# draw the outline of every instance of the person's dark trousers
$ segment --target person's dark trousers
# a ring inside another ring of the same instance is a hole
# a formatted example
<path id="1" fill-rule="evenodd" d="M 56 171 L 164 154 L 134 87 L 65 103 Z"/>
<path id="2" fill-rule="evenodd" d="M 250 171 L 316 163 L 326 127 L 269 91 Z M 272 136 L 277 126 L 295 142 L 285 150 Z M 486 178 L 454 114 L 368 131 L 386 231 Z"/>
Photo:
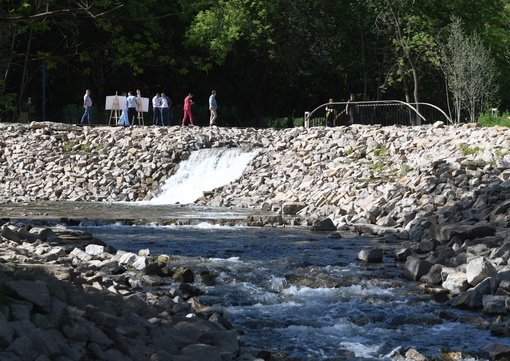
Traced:
<path id="1" fill-rule="evenodd" d="M 169 108 L 161 108 L 162 124 L 164 126 L 169 126 L 170 124 L 170 117 Z"/>
<path id="2" fill-rule="evenodd" d="M 137 120 L 137 114 L 136 107 L 132 107 L 134 108 L 128 108 L 128 120 L 131 125 L 134 125 Z"/>
<path id="3" fill-rule="evenodd" d="M 153 125 L 160 125 L 162 123 L 161 116 L 161 112 L 160 108 L 154 108 L 153 111 L 154 111 L 153 118 Z"/>

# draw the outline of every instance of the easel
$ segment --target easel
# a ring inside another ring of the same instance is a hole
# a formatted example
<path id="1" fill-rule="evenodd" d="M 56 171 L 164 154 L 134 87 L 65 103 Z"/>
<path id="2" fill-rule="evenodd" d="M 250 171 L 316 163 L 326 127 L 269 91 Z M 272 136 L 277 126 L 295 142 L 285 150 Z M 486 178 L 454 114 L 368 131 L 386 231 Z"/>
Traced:
<path id="1" fill-rule="evenodd" d="M 119 112 L 120 110 L 119 100 L 118 98 L 117 91 L 116 94 L 112 104 L 112 107 L 109 120 L 109 125 L 111 125 L 111 124 L 112 119 L 116 120 L 115 121 L 114 125 L 117 125 L 120 118 Z"/>
<path id="2" fill-rule="evenodd" d="M 136 104 L 137 115 L 138 125 L 146 125 L 144 124 L 143 111 L 142 102 L 141 97 L 139 92 L 138 94 Z"/>

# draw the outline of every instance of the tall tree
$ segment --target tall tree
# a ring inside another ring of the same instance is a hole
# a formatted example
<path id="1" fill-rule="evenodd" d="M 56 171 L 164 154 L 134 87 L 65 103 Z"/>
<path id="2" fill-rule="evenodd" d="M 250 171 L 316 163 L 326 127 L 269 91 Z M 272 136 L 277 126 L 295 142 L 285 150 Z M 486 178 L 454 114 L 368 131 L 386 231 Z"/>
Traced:
<path id="1" fill-rule="evenodd" d="M 467 111 L 471 122 L 476 121 L 478 114 L 493 103 L 498 89 L 497 78 L 496 64 L 494 58 L 489 50 L 484 46 L 480 37 L 476 32 L 471 35 L 466 35 L 462 28 L 460 19 L 454 17 L 448 29 L 448 37 L 441 47 L 441 62 L 447 86 L 452 95 L 455 113 L 455 118 L 457 122 L 461 122 L 461 114 L 463 110 Z"/>
<path id="2" fill-rule="evenodd" d="M 437 65 L 436 41 L 433 35 L 437 30 L 438 19 L 431 16 L 432 4 L 439 5 L 436 1 L 425 4 L 419 4 L 414 0 L 383 0 L 384 7 L 376 21 L 376 27 L 391 36 L 391 47 L 394 54 L 395 65 L 393 73 L 403 85 L 406 101 L 415 104 L 419 112 L 420 92 L 420 84 L 425 68 Z M 416 116 L 414 123 L 419 124 L 420 118 Z M 412 100 L 410 90 L 412 87 Z"/>

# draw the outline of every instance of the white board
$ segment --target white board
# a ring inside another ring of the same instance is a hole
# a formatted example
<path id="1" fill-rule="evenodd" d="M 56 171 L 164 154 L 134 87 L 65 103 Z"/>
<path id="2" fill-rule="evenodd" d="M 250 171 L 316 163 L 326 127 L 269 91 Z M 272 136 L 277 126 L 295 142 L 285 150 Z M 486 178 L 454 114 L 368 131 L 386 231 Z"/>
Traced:
<path id="1" fill-rule="evenodd" d="M 141 98 L 142 102 L 142 111 L 144 112 L 148 112 L 149 110 L 149 98 L 145 98 L 143 97 Z"/>
<path id="2" fill-rule="evenodd" d="M 126 97 L 124 96 L 118 96 L 114 95 L 112 96 L 106 96 L 105 106 L 105 110 L 118 109 L 122 110 L 123 109 L 126 107 Z M 118 102 L 118 108 L 114 108 L 113 105 L 115 101 L 116 98 Z"/>

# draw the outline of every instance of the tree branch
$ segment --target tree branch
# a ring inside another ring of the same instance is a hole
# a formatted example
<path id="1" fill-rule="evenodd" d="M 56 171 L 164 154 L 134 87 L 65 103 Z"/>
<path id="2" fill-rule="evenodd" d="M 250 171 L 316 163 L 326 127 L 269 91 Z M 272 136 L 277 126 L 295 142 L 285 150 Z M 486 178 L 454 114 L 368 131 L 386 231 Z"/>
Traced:
<path id="1" fill-rule="evenodd" d="M 24 16 L 14 16 L 10 17 L 0 16 L 0 24 L 4 24 L 27 23 L 37 21 L 42 19 L 55 17 L 65 15 L 69 15 L 84 14 L 94 19 L 100 17 L 104 16 L 109 13 L 115 11 L 125 5 L 119 5 L 114 8 L 95 14 L 91 10 L 91 5 L 86 5 L 80 4 L 79 8 L 73 8 L 48 11 L 43 12 L 32 15 Z"/>

